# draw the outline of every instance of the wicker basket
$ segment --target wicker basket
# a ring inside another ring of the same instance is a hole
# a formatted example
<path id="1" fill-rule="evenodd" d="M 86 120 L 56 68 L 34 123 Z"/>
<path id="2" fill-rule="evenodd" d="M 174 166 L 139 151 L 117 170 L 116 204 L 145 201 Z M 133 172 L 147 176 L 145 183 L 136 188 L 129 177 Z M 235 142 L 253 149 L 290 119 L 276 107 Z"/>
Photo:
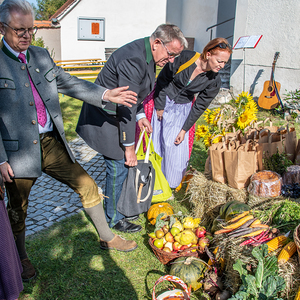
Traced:
<path id="1" fill-rule="evenodd" d="M 298 255 L 299 263 L 300 261 L 300 224 L 295 228 L 293 236 L 295 244 L 296 244 Z"/>
<path id="2" fill-rule="evenodd" d="M 182 251 L 176 253 L 170 252 L 172 253 L 166 252 L 154 246 L 152 238 L 150 238 L 149 241 L 149 243 L 154 253 L 160 262 L 165 265 L 177 258 L 179 257 L 186 256 L 184 257 L 190 256 L 199 257 L 199 252 L 198 252 L 196 247 L 195 246 L 196 251 L 194 252 L 190 251 L 194 249 L 195 248 L 189 248 Z"/>

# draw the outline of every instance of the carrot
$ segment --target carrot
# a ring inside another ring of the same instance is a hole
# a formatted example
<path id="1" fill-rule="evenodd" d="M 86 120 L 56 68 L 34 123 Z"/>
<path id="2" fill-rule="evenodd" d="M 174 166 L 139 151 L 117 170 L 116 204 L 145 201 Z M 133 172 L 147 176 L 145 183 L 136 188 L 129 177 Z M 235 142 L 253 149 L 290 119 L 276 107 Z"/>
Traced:
<path id="1" fill-rule="evenodd" d="M 250 227 L 252 228 L 256 228 L 260 227 L 261 228 L 265 228 L 269 229 L 269 226 L 265 224 L 251 224 Z"/>
<path id="2" fill-rule="evenodd" d="M 248 237 L 254 237 L 260 234 L 266 230 L 264 229 L 259 229 L 261 230 L 257 230 L 250 233 L 246 234 L 242 236 L 243 238 Z"/>
<path id="3" fill-rule="evenodd" d="M 250 211 L 243 211 L 245 212 L 241 213 L 232 219 L 227 222 L 229 223 L 233 223 L 237 221 L 243 217 L 244 217 L 250 213 Z"/>
<path id="4" fill-rule="evenodd" d="M 236 222 L 227 226 L 223 227 L 225 229 L 236 229 L 240 227 L 242 225 L 248 221 L 252 219 L 254 219 L 253 215 L 248 215 L 240 219 Z"/>
<path id="5" fill-rule="evenodd" d="M 232 231 L 234 230 L 232 229 L 223 229 L 219 230 L 215 232 L 214 231 L 214 235 L 222 234 L 231 232 Z"/>

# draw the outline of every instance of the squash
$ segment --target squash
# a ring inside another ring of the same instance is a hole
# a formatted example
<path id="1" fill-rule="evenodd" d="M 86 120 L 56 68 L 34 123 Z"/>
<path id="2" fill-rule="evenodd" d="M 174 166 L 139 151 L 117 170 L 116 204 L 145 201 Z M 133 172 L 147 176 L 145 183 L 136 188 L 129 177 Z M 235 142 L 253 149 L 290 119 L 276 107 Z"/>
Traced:
<path id="1" fill-rule="evenodd" d="M 249 211 L 250 209 L 250 207 L 246 204 L 242 202 L 235 200 L 225 203 L 220 209 L 220 210 L 219 214 L 221 219 L 226 219 L 224 220 L 228 222 L 231 219 L 235 217 L 237 215 L 245 211 Z"/>
<path id="2" fill-rule="evenodd" d="M 189 288 L 191 287 L 193 291 L 195 291 L 202 287 L 202 284 L 201 279 L 203 279 L 206 271 L 209 266 L 202 260 L 198 258 L 194 257 L 190 256 L 192 257 L 180 257 L 173 261 L 172 264 L 169 274 L 181 278 Z"/>
<path id="3" fill-rule="evenodd" d="M 166 217 L 174 214 L 172 206 L 168 203 L 156 203 L 151 206 L 148 211 L 147 216 L 148 219 L 152 225 L 155 225 L 157 216 L 162 213 L 164 213 L 164 215 L 162 218 L 162 219 L 166 218 Z"/>

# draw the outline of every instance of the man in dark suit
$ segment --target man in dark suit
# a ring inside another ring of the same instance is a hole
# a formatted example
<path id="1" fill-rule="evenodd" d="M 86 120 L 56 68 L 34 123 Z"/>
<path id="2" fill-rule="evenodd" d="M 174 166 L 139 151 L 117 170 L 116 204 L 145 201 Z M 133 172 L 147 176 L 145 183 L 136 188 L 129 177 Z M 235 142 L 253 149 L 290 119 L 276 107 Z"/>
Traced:
<path id="1" fill-rule="evenodd" d="M 115 88 L 124 84 L 129 86 L 131 90 L 136 92 L 138 96 L 138 102 L 130 108 L 124 106 L 108 103 L 103 110 L 86 103 L 83 104 L 76 131 L 87 143 L 91 147 L 95 150 L 104 155 L 105 161 L 107 166 L 106 179 L 106 188 L 105 211 L 107 221 L 110 227 L 123 232 L 136 232 L 141 230 L 141 226 L 131 223 L 128 218 L 117 211 L 117 204 L 120 196 L 123 183 L 127 176 L 128 171 L 128 167 L 137 165 L 137 158 L 135 154 L 135 134 L 136 120 L 138 123 L 139 127 L 145 127 L 147 132 L 151 132 L 152 128 L 143 111 L 142 100 L 151 92 L 154 87 L 156 71 L 156 65 L 163 67 L 168 61 L 173 62 L 175 57 L 179 55 L 184 48 L 187 47 L 187 42 L 179 28 L 174 25 L 163 24 L 159 26 L 151 36 L 136 40 L 120 48 L 113 53 L 99 74 L 95 83 L 108 88 Z"/>
<path id="2" fill-rule="evenodd" d="M 22 277 L 25 282 L 36 276 L 35 269 L 28 258 L 25 247 L 25 220 L 27 215 L 28 199 L 31 188 L 37 179 L 43 172 L 66 184 L 79 194 L 84 208 L 87 213 L 91 218 L 100 236 L 100 249 L 116 249 L 122 251 L 132 251 L 138 246 L 134 241 L 127 241 L 111 232 L 105 218 L 101 197 L 98 193 L 98 187 L 94 181 L 76 161 L 66 141 L 58 96 L 58 92 L 80 99 L 96 107 L 102 107 L 102 101 L 112 101 L 125 107 L 130 106 L 136 102 L 136 93 L 127 90 L 128 87 L 109 90 L 98 85 L 71 76 L 55 65 L 47 50 L 39 47 L 30 46 L 34 32 L 34 15 L 31 5 L 25 0 L 5 0 L 0 6 L 0 31 L 3 36 L 0 53 L 0 171 L 6 186 L 8 201 L 8 212 L 18 251 L 23 267 Z"/>

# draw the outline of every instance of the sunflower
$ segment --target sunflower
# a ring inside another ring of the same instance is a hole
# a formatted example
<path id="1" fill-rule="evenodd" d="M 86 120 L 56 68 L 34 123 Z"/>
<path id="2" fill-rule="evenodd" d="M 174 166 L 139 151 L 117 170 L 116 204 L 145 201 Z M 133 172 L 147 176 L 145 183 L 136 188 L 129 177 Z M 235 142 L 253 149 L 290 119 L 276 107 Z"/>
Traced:
<path id="1" fill-rule="evenodd" d="M 247 102 L 244 108 L 246 109 L 244 110 L 248 110 L 250 111 L 254 114 L 256 114 L 258 110 L 256 102 L 253 100 L 251 100 Z"/>
<path id="2" fill-rule="evenodd" d="M 199 139 L 204 137 L 208 134 L 209 130 L 208 126 L 204 125 L 198 125 L 198 127 L 196 133 L 196 140 L 200 140 Z"/>
<path id="3" fill-rule="evenodd" d="M 248 92 L 241 91 L 243 92 L 237 96 L 239 97 L 234 101 L 237 103 L 246 103 L 252 100 L 253 100 L 253 98 L 250 93 L 249 95 Z"/>
<path id="4" fill-rule="evenodd" d="M 237 121 L 237 126 L 241 129 L 243 129 L 248 126 L 251 122 L 253 120 L 256 118 L 252 113 L 251 115 L 251 112 L 247 110 L 245 110 L 240 116 Z"/>
<path id="5" fill-rule="evenodd" d="M 217 135 L 219 136 L 215 136 L 211 138 L 211 143 L 214 144 L 221 142 L 223 137 L 222 135 Z"/>
<path id="6" fill-rule="evenodd" d="M 206 109 L 203 115 L 204 116 L 204 120 L 205 120 L 207 124 L 210 124 L 210 119 L 209 114 L 210 116 L 211 110 L 210 109 Z"/>
<path id="7" fill-rule="evenodd" d="M 204 139 L 204 143 L 207 148 L 211 146 L 211 138 L 212 138 L 211 134 L 209 134 L 205 136 Z"/>

